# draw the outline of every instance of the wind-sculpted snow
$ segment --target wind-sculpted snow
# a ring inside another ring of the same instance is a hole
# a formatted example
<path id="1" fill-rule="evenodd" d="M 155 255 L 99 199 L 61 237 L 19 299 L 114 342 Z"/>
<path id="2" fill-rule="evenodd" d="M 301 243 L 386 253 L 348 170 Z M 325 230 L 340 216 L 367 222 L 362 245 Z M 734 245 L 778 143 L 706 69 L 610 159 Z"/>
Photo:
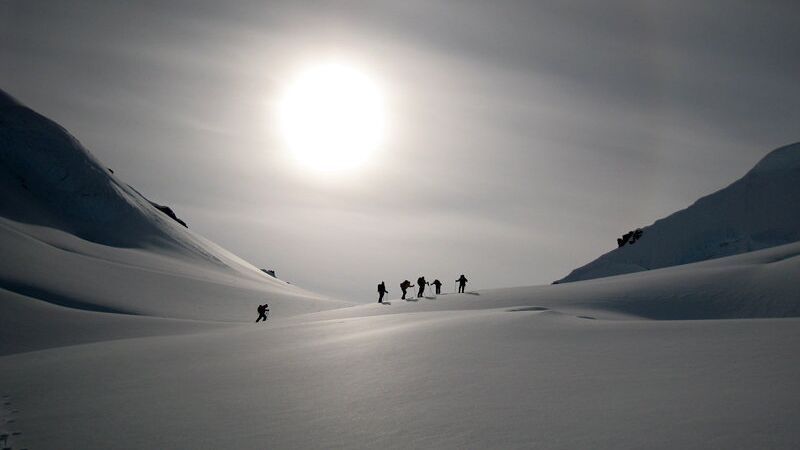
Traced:
<path id="1" fill-rule="evenodd" d="M 774 150 L 743 177 L 726 188 L 700 199 L 687 209 L 675 213 L 644 228 L 642 237 L 634 243 L 618 248 L 575 270 L 557 283 L 577 281 L 679 265 L 737 254 L 784 244 L 800 240 L 800 149 L 800 142 Z"/>

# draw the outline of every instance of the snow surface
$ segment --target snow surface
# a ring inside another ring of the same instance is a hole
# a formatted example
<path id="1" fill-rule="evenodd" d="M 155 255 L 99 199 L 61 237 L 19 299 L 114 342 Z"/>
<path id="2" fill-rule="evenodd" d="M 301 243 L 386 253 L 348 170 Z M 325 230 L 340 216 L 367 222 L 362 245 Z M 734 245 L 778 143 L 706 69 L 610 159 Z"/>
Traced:
<path id="1" fill-rule="evenodd" d="M 699 449 L 797 448 L 800 443 L 800 299 L 796 285 L 800 266 L 800 242 L 684 265 L 565 284 L 486 290 L 357 306 L 324 298 L 274 279 L 173 221 L 131 188 L 112 177 L 64 130 L 11 100 L 0 98 L 0 371 L 0 435 L 12 449 L 396 448 Z M 254 324 L 254 306 L 268 298 L 275 316 L 266 323 Z M 770 161 L 759 169 L 780 179 Z"/>
<path id="2" fill-rule="evenodd" d="M 654 269 L 722 257 L 770 247 L 800 240 L 800 148 L 800 142 L 773 150 L 743 177 L 724 189 L 702 198 L 686 209 L 675 213 L 643 229 L 643 236 L 636 242 L 616 249 L 577 269 L 557 282 L 562 283 Z"/>
<path id="3" fill-rule="evenodd" d="M 0 385 L 18 411 L 19 444 L 36 448 L 106 449 L 111 448 L 566 448 L 795 448 L 800 438 L 800 362 L 795 355 L 800 336 L 800 319 L 673 321 L 640 320 L 621 312 L 625 320 L 589 319 L 544 306 L 528 287 L 497 292 L 443 296 L 411 302 L 392 300 L 392 305 L 369 305 L 274 321 L 262 327 L 252 324 L 194 334 L 117 340 L 0 357 Z M 586 317 L 605 317 L 610 311 L 572 304 Z M 556 290 L 562 286 L 544 286 L 541 291 Z M 583 283 L 588 292 L 596 281 Z"/>
<path id="4" fill-rule="evenodd" d="M 724 448 L 729 449 L 796 448 L 800 438 L 800 361 L 796 356 L 800 337 L 800 318 L 712 320 L 651 320 L 655 318 L 732 317 L 775 314 L 799 316 L 795 277 L 800 267 L 800 242 L 741 255 L 682 266 L 570 284 L 490 290 L 338 309 L 272 320 L 266 324 L 223 324 L 82 311 L 73 320 L 86 323 L 94 343 L 76 345 L 71 335 L 48 340 L 52 348 L 0 356 L 0 385 L 16 415 L 8 430 L 23 433 L 15 437 L 15 448 L 135 449 L 260 448 Z M 60 307 L 42 303 L 36 315 L 41 321 L 20 346 L 58 326 L 64 315 L 50 311 Z M 2 329 L 24 327 L 30 316 L 17 323 L 2 323 Z M 120 330 L 139 336 L 124 339 Z"/>

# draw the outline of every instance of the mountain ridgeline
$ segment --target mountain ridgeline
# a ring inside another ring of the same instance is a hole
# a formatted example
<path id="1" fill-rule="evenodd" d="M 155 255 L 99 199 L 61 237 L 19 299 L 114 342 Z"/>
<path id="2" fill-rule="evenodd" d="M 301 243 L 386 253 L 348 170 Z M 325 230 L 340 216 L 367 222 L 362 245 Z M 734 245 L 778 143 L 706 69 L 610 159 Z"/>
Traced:
<path id="1" fill-rule="evenodd" d="M 636 242 L 624 245 L 575 270 L 555 283 L 565 283 L 649 270 L 718 258 L 776 246 L 800 240 L 800 142 L 773 150 L 744 176 L 727 187 L 696 201 L 693 205 L 643 228 Z"/>

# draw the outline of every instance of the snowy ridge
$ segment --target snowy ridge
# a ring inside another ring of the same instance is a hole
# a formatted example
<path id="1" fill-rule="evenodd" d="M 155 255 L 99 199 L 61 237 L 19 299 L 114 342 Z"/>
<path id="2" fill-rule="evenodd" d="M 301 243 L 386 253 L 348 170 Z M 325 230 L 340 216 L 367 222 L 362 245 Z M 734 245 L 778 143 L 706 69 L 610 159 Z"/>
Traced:
<path id="1" fill-rule="evenodd" d="M 178 229 L 146 199 L 107 170 L 71 135 L 56 123 L 22 105 L 3 92 L 0 96 L 0 167 L 3 183 L 1 191 L 0 216 L 21 222 L 61 229 L 88 241 L 118 247 L 156 248 L 167 250 L 189 251 L 213 263 L 224 264 L 227 257 L 209 252 L 190 235 Z"/>
<path id="2" fill-rule="evenodd" d="M 0 90 L 0 246 L 4 252 L 0 264 L 0 297 L 12 294 L 75 309 L 187 319 L 239 321 L 249 320 L 256 305 L 265 301 L 275 302 L 277 317 L 349 305 L 304 290 L 267 275 L 246 261 L 179 224 L 108 170 L 61 126 L 26 107 Z"/>
<path id="3" fill-rule="evenodd" d="M 614 250 L 577 269 L 556 283 L 563 283 L 655 269 L 728 256 L 784 244 L 800 240 L 800 168 L 800 142 L 773 150 L 743 177 L 725 188 L 698 200 L 691 206 L 643 228 L 643 236 L 637 241 Z"/>

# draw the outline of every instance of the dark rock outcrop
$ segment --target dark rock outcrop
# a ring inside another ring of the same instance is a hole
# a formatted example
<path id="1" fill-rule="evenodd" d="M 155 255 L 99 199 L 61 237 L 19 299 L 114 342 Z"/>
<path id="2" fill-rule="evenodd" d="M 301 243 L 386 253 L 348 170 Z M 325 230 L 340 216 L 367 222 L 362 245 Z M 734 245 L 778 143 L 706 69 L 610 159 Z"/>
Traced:
<path id="1" fill-rule="evenodd" d="M 149 200 L 151 205 L 174 220 L 178 223 L 187 228 L 189 227 L 184 221 L 177 217 L 177 216 L 171 208 L 167 206 L 158 204 Z"/>

